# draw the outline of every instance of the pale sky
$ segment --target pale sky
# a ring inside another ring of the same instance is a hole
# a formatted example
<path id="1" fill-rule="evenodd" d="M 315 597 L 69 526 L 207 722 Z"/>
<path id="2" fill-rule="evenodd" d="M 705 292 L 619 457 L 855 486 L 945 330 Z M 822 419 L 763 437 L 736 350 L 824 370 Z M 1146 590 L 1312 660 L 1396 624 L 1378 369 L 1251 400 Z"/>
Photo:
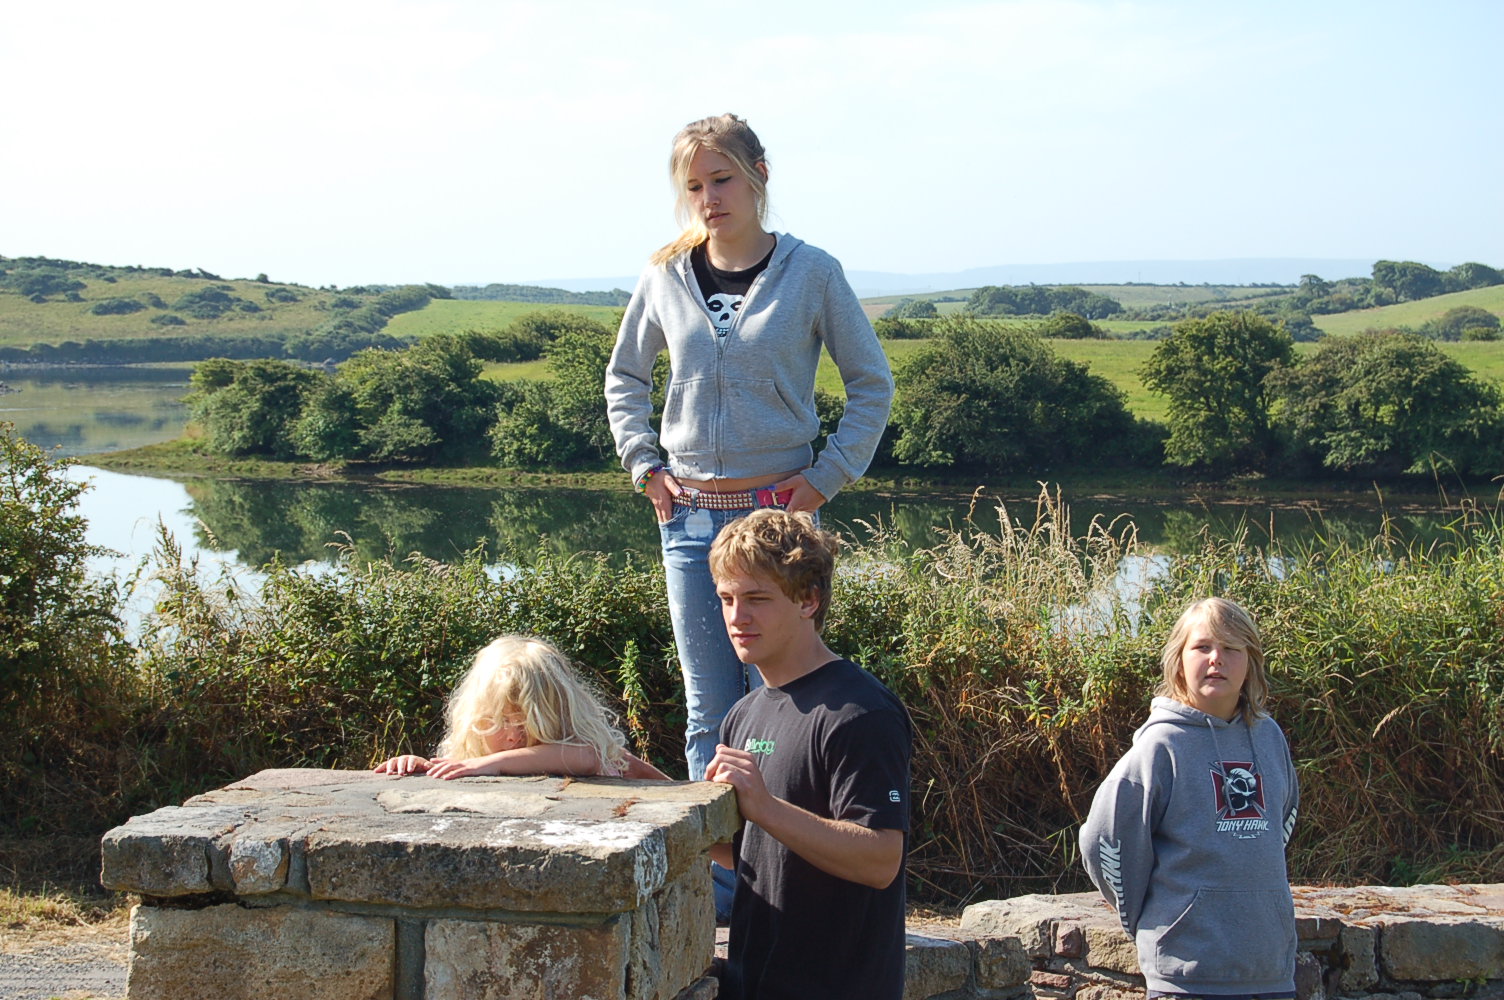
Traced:
<path id="1" fill-rule="evenodd" d="M 374 0 L 19 2 L 8 3 L 0 32 L 0 254 L 185 268 L 309 284 L 513 282 L 637 274 L 650 252 L 676 234 L 666 163 L 673 134 L 690 119 L 731 110 L 748 119 L 769 152 L 773 225 L 829 250 L 850 270 L 926 273 L 995 265 L 1127 260 L 1313 257 L 1504 263 L 1504 4 L 1495 0 L 1178 0 L 1015 2 L 763 0 L 746 4 L 589 0 L 543 2 Z"/>

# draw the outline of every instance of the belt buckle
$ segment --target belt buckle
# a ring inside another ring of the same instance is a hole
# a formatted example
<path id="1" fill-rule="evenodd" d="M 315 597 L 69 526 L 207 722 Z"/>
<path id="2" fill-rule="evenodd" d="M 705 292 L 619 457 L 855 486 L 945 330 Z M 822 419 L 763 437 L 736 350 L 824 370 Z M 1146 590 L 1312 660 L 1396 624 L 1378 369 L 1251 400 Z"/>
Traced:
<path id="1" fill-rule="evenodd" d="M 785 507 L 792 498 L 793 490 L 776 491 L 771 487 L 758 489 L 753 491 L 754 502 L 757 507 Z"/>
<path id="2" fill-rule="evenodd" d="M 691 512 L 696 512 L 699 508 L 699 501 L 701 490 L 693 487 L 684 487 L 680 496 L 688 495 Z"/>

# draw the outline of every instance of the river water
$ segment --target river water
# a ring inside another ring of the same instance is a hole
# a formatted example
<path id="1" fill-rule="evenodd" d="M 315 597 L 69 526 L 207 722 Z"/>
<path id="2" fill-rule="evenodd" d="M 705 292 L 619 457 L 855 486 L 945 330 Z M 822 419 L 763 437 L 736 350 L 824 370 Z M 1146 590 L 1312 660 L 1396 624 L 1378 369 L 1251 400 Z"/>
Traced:
<path id="1" fill-rule="evenodd" d="M 275 558 L 287 563 L 330 563 L 342 545 L 362 559 L 421 556 L 448 561 L 481 543 L 496 561 L 513 562 L 542 547 L 561 553 L 600 552 L 615 560 L 656 557 L 658 534 L 646 502 L 624 484 L 618 491 L 536 487 L 478 488 L 388 484 L 375 481 L 301 482 L 125 475 L 82 465 L 69 474 L 92 483 L 79 508 L 89 523 L 89 541 L 119 554 L 94 561 L 98 571 L 128 575 L 152 553 L 160 523 L 203 568 L 232 572 L 254 581 L 256 568 Z M 1170 553 L 1194 547 L 1203 530 L 1223 538 L 1244 530 L 1254 542 L 1291 541 L 1316 533 L 1370 539 L 1386 520 L 1405 537 L 1427 537 L 1458 516 L 1448 497 L 1342 494 L 1310 499 L 1231 498 L 1216 494 L 1145 498 L 1095 490 L 1076 490 L 1066 495 L 1076 534 L 1093 518 L 1132 518 L 1141 542 Z M 23 436 L 62 455 L 87 455 L 172 439 L 180 434 L 188 414 L 180 399 L 188 389 L 186 369 L 113 369 L 0 371 L 11 392 L 0 394 L 0 420 L 13 421 Z M 824 509 L 825 524 L 861 539 L 878 527 L 913 547 L 935 544 L 942 529 L 973 526 L 995 531 L 999 502 L 1015 520 L 1033 523 L 1037 490 L 1031 487 L 1000 495 L 986 491 L 974 503 L 969 490 L 847 490 Z"/>

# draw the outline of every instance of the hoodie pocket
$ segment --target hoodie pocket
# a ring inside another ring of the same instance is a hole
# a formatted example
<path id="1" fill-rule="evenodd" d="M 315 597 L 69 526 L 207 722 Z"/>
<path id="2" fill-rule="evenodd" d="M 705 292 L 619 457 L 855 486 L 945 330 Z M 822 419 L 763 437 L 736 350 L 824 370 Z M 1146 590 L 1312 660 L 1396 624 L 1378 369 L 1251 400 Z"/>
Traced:
<path id="1" fill-rule="evenodd" d="M 784 395 L 776 381 L 769 378 L 726 378 L 726 420 L 724 430 L 724 449 L 731 454 L 750 452 L 786 450 L 809 444 L 819 432 L 818 418 Z"/>
<path id="2" fill-rule="evenodd" d="M 675 458 L 700 457 L 715 453 L 724 456 L 783 450 L 809 444 L 819 432 L 818 418 L 783 395 L 774 379 L 723 376 L 719 381 L 713 377 L 681 379 L 671 382 L 665 401 L 661 443 Z M 756 470 L 774 473 L 782 469 Z"/>
<path id="3" fill-rule="evenodd" d="M 1261 983 L 1293 976 L 1295 949 L 1293 904 L 1285 888 L 1258 890 L 1228 890 L 1206 889 L 1197 891 L 1189 906 L 1160 934 L 1154 944 L 1154 967 L 1163 978 L 1184 982 Z"/>

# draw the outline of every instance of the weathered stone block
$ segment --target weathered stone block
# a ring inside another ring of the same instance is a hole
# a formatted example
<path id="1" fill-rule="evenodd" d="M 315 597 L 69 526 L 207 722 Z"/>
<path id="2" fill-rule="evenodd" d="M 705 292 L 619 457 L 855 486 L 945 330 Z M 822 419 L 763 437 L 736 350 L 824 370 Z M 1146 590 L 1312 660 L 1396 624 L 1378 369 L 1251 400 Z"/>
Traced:
<path id="1" fill-rule="evenodd" d="M 674 999 L 676 1000 L 716 1000 L 719 994 L 719 982 L 714 977 L 704 977 L 689 986 Z"/>
<path id="2" fill-rule="evenodd" d="M 976 984 L 982 990 L 1003 993 L 1012 991 L 1027 984 L 1033 971 L 1032 961 L 1017 938 L 1003 937 L 999 938 L 979 938 L 971 943 Z"/>
<path id="3" fill-rule="evenodd" d="M 250 895 L 276 892 L 286 885 L 290 856 L 287 842 L 281 839 L 265 840 L 251 836 L 242 836 L 234 840 L 229 852 L 229 869 L 235 892 Z"/>
<path id="4" fill-rule="evenodd" d="M 663 887 L 669 871 L 664 833 L 647 823 L 541 820 L 464 816 L 388 816 L 381 833 L 335 826 L 309 835 L 306 842 L 308 880 L 312 898 L 413 907 L 453 906 L 567 913 L 614 913 L 633 909 Z"/>
<path id="5" fill-rule="evenodd" d="M 1047 959 L 1053 950 L 1054 928 L 1061 915 L 1060 896 L 1032 894 L 1001 900 L 990 900 L 967 906 L 963 912 L 961 923 L 961 934 L 972 937 L 1015 937 L 1030 958 Z"/>
<path id="6" fill-rule="evenodd" d="M 1499 977 L 1504 969 L 1504 920 L 1498 923 L 1450 917 L 1384 920 L 1379 938 L 1379 953 L 1383 968 L 1392 979 L 1400 981 L 1444 981 L 1482 977 Z"/>
<path id="7" fill-rule="evenodd" d="M 536 1000 L 638 1000 L 627 992 L 630 917 L 617 917 L 594 927 L 512 924 L 458 920 L 433 920 L 426 931 L 425 1000 L 513 1000 L 524 996 Z"/>
<path id="8" fill-rule="evenodd" d="M 715 942 L 714 904 L 708 862 L 684 872 L 653 899 L 633 912 L 630 933 L 629 973 L 629 996 L 668 1000 L 676 990 L 704 975 L 712 962 Z"/>
<path id="9" fill-rule="evenodd" d="M 242 817 L 239 810 L 222 808 L 210 810 L 168 807 L 134 818 L 106 833 L 101 843 L 101 882 L 106 888 L 164 897 L 212 892 L 210 854 L 214 841 L 230 831 Z"/>
<path id="10" fill-rule="evenodd" d="M 1325 1000 L 1322 965 L 1311 953 L 1302 951 L 1297 954 L 1295 973 L 1295 1000 Z"/>
<path id="11" fill-rule="evenodd" d="M 971 978 L 971 953 L 965 944 L 951 940 L 911 933 L 906 936 L 906 970 L 903 996 L 904 1000 L 924 1000 L 967 988 Z"/>
<path id="12" fill-rule="evenodd" d="M 1060 992 L 1069 991 L 1075 982 L 1070 975 L 1061 973 L 1054 973 L 1043 971 L 1033 971 L 1030 977 L 1030 983 L 1033 987 Z"/>
<path id="13" fill-rule="evenodd" d="M 1085 944 L 1085 938 L 1082 930 L 1079 926 L 1071 925 L 1056 925 L 1053 949 L 1055 956 L 1070 958 L 1080 958 L 1084 954 Z"/>
<path id="14" fill-rule="evenodd" d="M 1095 984 L 1082 987 L 1075 993 L 1074 1000 L 1141 1000 L 1142 993 L 1100 984 Z"/>
<path id="15" fill-rule="evenodd" d="M 1368 926 L 1343 925 L 1339 935 L 1338 951 L 1341 968 L 1339 987 L 1342 993 L 1354 993 L 1368 990 L 1378 983 L 1376 932 Z"/>
<path id="16" fill-rule="evenodd" d="M 1092 967 L 1135 976 L 1141 974 L 1135 944 L 1117 922 L 1105 923 L 1099 920 L 1086 924 L 1083 929 L 1086 944 L 1084 960 Z"/>
<path id="17" fill-rule="evenodd" d="M 186 997 L 234 998 L 238 1000 L 304 1000 L 314 994 L 322 1000 L 391 1000 L 393 993 L 394 922 L 389 919 L 288 907 L 248 908 L 227 904 L 191 910 L 138 906 L 132 911 L 128 990 L 131 1000 L 181 1000 Z"/>

